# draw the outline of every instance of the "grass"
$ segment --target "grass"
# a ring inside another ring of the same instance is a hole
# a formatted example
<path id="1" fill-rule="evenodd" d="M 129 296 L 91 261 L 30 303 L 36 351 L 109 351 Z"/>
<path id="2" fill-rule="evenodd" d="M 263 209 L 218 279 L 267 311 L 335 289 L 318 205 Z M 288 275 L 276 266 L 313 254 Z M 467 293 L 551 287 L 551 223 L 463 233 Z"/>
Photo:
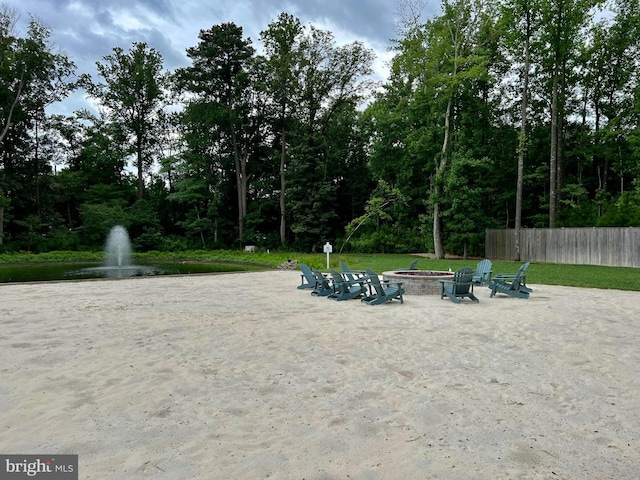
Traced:
<path id="1" fill-rule="evenodd" d="M 640 291 L 640 270 L 636 268 L 583 265 L 540 264 L 533 263 L 527 273 L 527 283 Z M 251 264 L 276 268 L 288 260 L 295 260 L 326 271 L 326 253 L 313 254 L 278 252 L 268 253 L 264 252 L 248 253 L 243 251 L 221 250 L 216 251 L 164 252 L 150 252 L 133 255 L 134 260 L 142 260 L 146 262 L 161 261 L 228 262 Z M 331 254 L 329 267 L 339 269 L 339 262 L 343 261 L 355 270 L 362 270 L 368 267 L 379 273 L 389 270 L 407 268 L 417 257 L 413 255 L 387 254 Z M 0 264 L 31 264 L 36 263 L 102 261 L 103 252 L 74 252 L 60 251 L 38 254 L 21 253 L 17 254 L 0 254 Z M 470 260 L 448 259 L 440 260 L 419 257 L 418 269 L 427 270 L 456 270 L 464 266 L 476 267 L 478 259 Z M 493 261 L 493 273 L 515 273 L 522 262 Z"/>

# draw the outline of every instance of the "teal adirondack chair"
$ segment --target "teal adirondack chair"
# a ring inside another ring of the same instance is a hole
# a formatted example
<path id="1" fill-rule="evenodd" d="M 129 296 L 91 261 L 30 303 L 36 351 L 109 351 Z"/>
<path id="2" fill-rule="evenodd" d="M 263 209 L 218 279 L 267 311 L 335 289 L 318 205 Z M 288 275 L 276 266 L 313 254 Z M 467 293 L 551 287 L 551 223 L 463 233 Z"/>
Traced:
<path id="1" fill-rule="evenodd" d="M 460 298 L 468 298 L 474 302 L 479 303 L 479 299 L 473 294 L 473 282 L 474 270 L 469 267 L 463 267 L 454 273 L 453 279 L 446 279 L 440 280 L 441 288 L 441 299 L 446 296 L 456 303 L 460 303 Z"/>
<path id="2" fill-rule="evenodd" d="M 397 271 L 407 271 L 416 270 L 417 268 L 418 263 L 418 259 L 414 259 L 416 260 L 412 261 L 408 268 L 401 268 L 395 270 Z"/>
<path id="3" fill-rule="evenodd" d="M 317 296 L 328 296 L 334 292 L 334 288 L 329 278 L 325 276 L 322 272 L 314 268 L 310 268 L 316 280 L 316 284 L 311 294 Z"/>
<path id="4" fill-rule="evenodd" d="M 492 262 L 488 259 L 484 259 L 477 264 L 473 277 L 472 282 L 473 284 L 482 286 L 483 285 L 490 282 L 492 273 Z"/>
<path id="5" fill-rule="evenodd" d="M 365 284 L 366 279 L 362 277 L 359 279 L 350 280 L 344 275 L 334 270 L 330 270 L 333 284 L 333 293 L 327 296 L 328 298 L 340 301 L 352 299 L 359 297 L 367 292 L 367 288 Z"/>
<path id="6" fill-rule="evenodd" d="M 492 279 L 489 288 L 491 289 L 491 293 L 490 297 L 494 297 L 495 293 L 500 293 L 512 296 L 518 298 L 528 299 L 532 290 L 525 285 L 526 271 L 529 266 L 529 262 L 527 262 L 522 265 L 516 274 L 501 274 Z"/>
<path id="7" fill-rule="evenodd" d="M 345 276 L 348 280 L 353 281 L 357 280 L 357 279 L 365 276 L 364 272 L 360 272 L 352 271 L 348 265 L 345 262 L 341 261 L 339 263 L 342 269 Z"/>
<path id="8" fill-rule="evenodd" d="M 402 282 L 384 282 L 384 286 L 378 276 L 374 271 L 369 268 L 366 271 L 370 289 L 369 295 L 365 296 L 361 301 L 370 305 L 377 305 L 391 301 L 397 298 L 403 304 L 403 295 L 405 292 L 402 286 Z"/>
<path id="9" fill-rule="evenodd" d="M 296 288 L 301 289 L 312 289 L 316 287 L 316 278 L 313 273 L 311 269 L 308 265 L 302 263 L 300 264 L 301 276 L 301 284 Z"/>

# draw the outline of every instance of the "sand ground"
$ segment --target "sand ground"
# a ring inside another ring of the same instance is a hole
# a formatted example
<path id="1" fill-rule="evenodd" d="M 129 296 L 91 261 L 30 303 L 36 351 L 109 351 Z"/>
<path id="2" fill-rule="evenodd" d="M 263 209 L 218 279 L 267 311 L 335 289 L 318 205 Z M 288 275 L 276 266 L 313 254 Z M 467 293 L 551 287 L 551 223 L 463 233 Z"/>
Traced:
<path id="1" fill-rule="evenodd" d="M 339 303 L 298 290 L 299 271 L 268 272 L 31 284 L 0 285 L 0 453 L 79 454 L 80 479 L 485 479 L 640 479 L 640 293 L 535 285 L 530 299 L 490 298 L 488 288 L 476 289 L 481 302 L 456 304 L 433 296 L 406 296 L 404 301 L 371 307 L 354 300 Z"/>

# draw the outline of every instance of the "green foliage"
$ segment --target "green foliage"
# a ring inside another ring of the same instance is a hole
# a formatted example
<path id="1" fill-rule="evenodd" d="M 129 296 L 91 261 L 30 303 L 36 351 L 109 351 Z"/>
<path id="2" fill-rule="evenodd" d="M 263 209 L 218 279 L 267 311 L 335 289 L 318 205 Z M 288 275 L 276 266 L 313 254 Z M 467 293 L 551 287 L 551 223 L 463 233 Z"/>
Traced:
<path id="1" fill-rule="evenodd" d="M 377 186 L 372 192 L 365 206 L 365 213 L 349 222 L 346 228 L 347 237 L 339 251 L 343 251 L 344 245 L 351 241 L 351 250 L 362 252 L 386 251 L 391 252 L 401 251 L 409 246 L 403 246 L 403 242 L 398 242 L 399 239 L 397 225 L 392 225 L 402 208 L 407 206 L 405 198 L 398 188 L 393 187 L 380 179 Z"/>
<path id="2" fill-rule="evenodd" d="M 624 226 L 640 227 L 640 194 L 636 191 L 625 192 L 616 199 L 611 202 L 603 215 L 598 220 L 598 226 L 617 226 L 626 227 Z"/>
<path id="3" fill-rule="evenodd" d="M 79 209 L 82 221 L 82 226 L 78 230 L 81 245 L 89 248 L 103 245 L 111 228 L 117 225 L 122 225 L 127 226 L 127 214 L 119 203 L 113 203 L 104 203 L 96 204 L 86 203 L 81 205 Z"/>
<path id="4" fill-rule="evenodd" d="M 489 177 L 494 169 L 495 164 L 488 158 L 475 159 L 470 152 L 460 152 L 452 155 L 450 170 L 447 176 L 444 190 L 447 208 L 442 212 L 445 220 L 448 251 L 460 255 L 482 255 L 484 251 L 484 228 L 493 228 L 493 220 L 484 215 L 485 209 L 480 207 L 486 204 L 492 192 L 491 188 L 481 180 Z"/>
<path id="5" fill-rule="evenodd" d="M 359 42 L 337 45 L 333 33 L 303 24 L 291 14 L 281 13 L 260 35 L 264 48 L 259 56 L 238 25 L 224 23 L 202 31 L 188 55 L 193 64 L 173 73 L 171 87 L 157 50 L 138 42 L 127 51 L 118 47 L 99 62 L 99 84 L 82 75 L 82 86 L 101 104 L 97 114 L 83 111 L 66 118 L 46 115 L 45 107 L 64 97 L 75 85 L 68 81 L 74 64 L 50 47 L 51 30 L 32 18 L 24 37 L 16 33 L 9 9 L 0 12 L 0 248 L 4 250 L 100 249 L 109 229 L 118 222 L 127 226 L 137 250 L 182 251 L 189 248 L 228 248 L 250 243 L 271 251 L 290 246 L 302 251 L 318 251 L 327 239 L 348 252 L 407 252 L 439 250 L 433 228 L 438 225 L 446 253 L 481 255 L 485 227 L 512 227 L 514 220 L 518 155 L 523 153 L 522 227 L 548 226 L 554 200 L 559 208 L 554 221 L 559 226 L 638 225 L 640 197 L 634 190 L 640 178 L 640 89 L 637 68 L 640 16 L 637 1 L 611 0 L 611 15 L 601 20 L 592 16 L 596 0 L 498 0 L 445 0 L 440 14 L 423 21 L 413 17 L 394 42 L 389 77 L 383 85 L 372 84 L 373 53 Z M 530 39 L 531 69 L 526 137 L 520 138 L 524 40 Z M 165 113 L 166 94 L 185 103 L 174 114 Z M 551 135 L 550 104 L 558 124 Z M 557 196 L 550 195 L 551 179 L 557 182 Z M 376 86 L 374 101 L 362 106 Z M 149 168 L 161 160 L 160 170 Z M 551 166 L 551 151 L 558 162 Z"/>

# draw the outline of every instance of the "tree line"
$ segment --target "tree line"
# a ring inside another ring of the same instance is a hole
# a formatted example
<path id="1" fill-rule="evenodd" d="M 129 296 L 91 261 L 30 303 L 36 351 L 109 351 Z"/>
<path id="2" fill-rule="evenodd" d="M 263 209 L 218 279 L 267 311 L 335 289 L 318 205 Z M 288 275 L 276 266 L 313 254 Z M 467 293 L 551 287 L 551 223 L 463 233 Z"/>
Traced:
<path id="1" fill-rule="evenodd" d="M 443 0 L 440 15 L 422 20 L 420 3 L 404 2 L 387 80 L 373 82 L 374 52 L 360 42 L 338 45 L 332 33 L 306 24 L 283 12 L 260 32 L 260 53 L 236 23 L 223 23 L 202 31 L 186 52 L 190 65 L 166 72 L 160 52 L 141 41 L 127 50 L 117 47 L 96 63 L 97 77 L 77 72 L 74 62 L 51 45 L 52 31 L 32 16 L 25 34 L 16 31 L 18 12 L 3 5 L 0 14 L 0 251 L 98 249 L 115 223 L 127 226 L 137 251 L 230 248 L 248 245 L 319 252 L 328 240 L 340 251 L 379 252 L 433 251 L 439 259 L 446 253 L 483 255 L 484 228 L 587 226 L 640 226 L 640 84 L 640 8 L 636 0 Z M 97 107 L 65 116 L 47 114 L 46 108 L 78 89 L 83 90 Z"/>

